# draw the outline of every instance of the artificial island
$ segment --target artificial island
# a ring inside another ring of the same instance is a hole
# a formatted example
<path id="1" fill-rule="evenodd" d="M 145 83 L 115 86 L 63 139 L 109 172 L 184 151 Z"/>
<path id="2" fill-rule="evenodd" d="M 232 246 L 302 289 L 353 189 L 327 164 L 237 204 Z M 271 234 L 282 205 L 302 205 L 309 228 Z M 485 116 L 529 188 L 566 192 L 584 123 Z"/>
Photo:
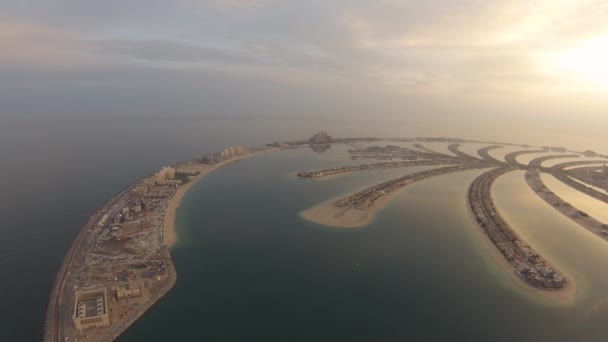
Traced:
<path id="1" fill-rule="evenodd" d="M 562 273 L 521 238 L 496 209 L 490 191 L 493 183 L 500 175 L 517 170 L 524 170 L 526 181 L 534 192 L 560 212 L 603 239 L 608 239 L 608 227 L 560 198 L 545 186 L 539 174 L 547 173 L 569 186 L 608 204 L 608 168 L 604 165 L 608 156 L 589 151 L 570 151 L 562 147 L 543 147 L 449 138 L 334 138 L 321 131 L 307 140 L 275 143 L 250 148 L 232 147 L 219 152 L 163 168 L 122 191 L 94 213 L 73 242 L 58 272 L 48 305 L 44 341 L 113 341 L 174 287 L 177 277 L 169 249 L 176 243 L 175 220 L 176 210 L 186 192 L 198 181 L 219 168 L 260 153 L 308 147 L 321 154 L 334 144 L 346 144 L 352 147 L 348 151 L 352 160 L 371 160 L 367 163 L 328 169 L 298 172 L 298 178 L 305 180 L 316 180 L 357 172 L 414 167 L 426 167 L 423 171 L 405 174 L 340 198 L 334 198 L 302 212 L 304 218 L 323 225 L 345 228 L 366 226 L 399 189 L 432 177 L 470 170 L 486 170 L 470 184 L 467 199 L 472 217 L 472 226 L 485 235 L 519 279 L 529 286 L 539 290 L 560 291 L 572 286 Z M 492 156 L 490 151 L 507 145 L 524 148 L 506 155 L 504 161 Z M 555 152 L 555 154 L 537 158 L 525 165 L 516 160 L 522 154 Z M 552 158 L 589 158 L 546 167 L 541 164 Z M 475 156 L 463 152 L 458 148 L 465 143 L 483 144 Z M 449 154 L 434 151 L 424 143 L 448 143 Z M 401 147 L 404 142 L 411 147 Z"/>

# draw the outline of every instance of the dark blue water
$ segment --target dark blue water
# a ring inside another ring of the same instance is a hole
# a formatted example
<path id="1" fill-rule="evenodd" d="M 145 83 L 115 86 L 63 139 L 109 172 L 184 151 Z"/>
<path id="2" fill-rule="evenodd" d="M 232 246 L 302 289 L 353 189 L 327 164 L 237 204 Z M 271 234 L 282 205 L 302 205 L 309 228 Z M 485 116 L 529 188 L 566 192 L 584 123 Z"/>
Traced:
<path id="1" fill-rule="evenodd" d="M 318 128 L 319 121 L 300 120 L 226 119 L 185 118 L 179 119 L 140 119 L 129 118 L 70 120 L 51 119 L 9 120 L 0 118 L 0 270 L 2 277 L 0 284 L 0 340 L 25 341 L 41 340 L 45 312 L 54 278 L 68 247 L 92 212 L 128 185 L 163 166 L 219 150 L 227 146 L 240 145 L 248 146 L 281 140 L 304 138 Z M 323 122 L 324 126 L 331 127 L 332 122 Z"/>

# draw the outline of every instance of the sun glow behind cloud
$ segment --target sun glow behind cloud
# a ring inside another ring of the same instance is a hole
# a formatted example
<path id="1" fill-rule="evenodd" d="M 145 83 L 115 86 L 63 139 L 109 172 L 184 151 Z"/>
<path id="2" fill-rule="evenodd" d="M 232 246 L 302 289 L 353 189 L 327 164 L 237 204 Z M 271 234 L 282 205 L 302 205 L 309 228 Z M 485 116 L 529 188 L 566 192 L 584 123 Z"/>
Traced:
<path id="1" fill-rule="evenodd" d="M 579 85 L 587 88 L 592 91 L 608 90 L 608 36 L 604 36 L 585 41 L 572 48 L 546 55 L 545 58 L 548 62 L 548 66 L 547 71 L 555 75 L 560 79 L 571 80 L 575 82 Z"/>

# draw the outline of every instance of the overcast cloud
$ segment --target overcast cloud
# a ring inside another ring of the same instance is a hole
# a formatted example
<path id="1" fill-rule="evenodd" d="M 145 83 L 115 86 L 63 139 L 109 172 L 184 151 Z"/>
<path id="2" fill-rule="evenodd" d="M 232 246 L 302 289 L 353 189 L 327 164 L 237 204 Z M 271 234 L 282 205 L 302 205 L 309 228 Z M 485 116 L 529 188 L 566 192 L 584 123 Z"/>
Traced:
<path id="1" fill-rule="evenodd" d="M 402 112 L 420 111 L 440 101 L 448 108 L 465 108 L 482 112 L 492 103 L 510 106 L 519 111 L 535 111 L 547 115 L 559 115 L 565 102 L 586 104 L 579 110 L 595 116 L 606 108 L 604 84 L 591 83 L 548 67 L 546 57 L 574 48 L 589 39 L 608 36 L 608 2 L 587 0 L 576 1 L 554 0 L 519 1 L 507 0 L 400 1 L 396 0 L 355 1 L 209 0 L 178 0 L 90 1 L 72 0 L 0 1 L 0 115 L 122 115 L 257 115 L 261 113 L 276 115 L 364 115 L 372 111 L 380 115 L 397 115 Z"/>

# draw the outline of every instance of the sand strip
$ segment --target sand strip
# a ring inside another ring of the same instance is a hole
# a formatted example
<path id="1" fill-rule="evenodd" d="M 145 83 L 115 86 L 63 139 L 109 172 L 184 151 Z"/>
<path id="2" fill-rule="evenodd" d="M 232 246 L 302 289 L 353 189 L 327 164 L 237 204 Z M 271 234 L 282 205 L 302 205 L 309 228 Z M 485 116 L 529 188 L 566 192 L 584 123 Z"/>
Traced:
<path id="1" fill-rule="evenodd" d="M 201 172 L 196 177 L 178 189 L 172 198 L 167 201 L 167 209 L 164 217 L 163 236 L 163 242 L 170 248 L 174 247 L 178 240 L 176 229 L 176 215 L 177 209 L 180 205 L 186 193 L 197 183 L 214 171 L 228 165 L 264 152 L 278 151 L 280 148 L 270 148 L 252 152 L 246 155 L 236 157 L 232 159 L 211 165 L 194 163 L 181 166 L 176 170 L 181 171 L 192 171 Z"/>

